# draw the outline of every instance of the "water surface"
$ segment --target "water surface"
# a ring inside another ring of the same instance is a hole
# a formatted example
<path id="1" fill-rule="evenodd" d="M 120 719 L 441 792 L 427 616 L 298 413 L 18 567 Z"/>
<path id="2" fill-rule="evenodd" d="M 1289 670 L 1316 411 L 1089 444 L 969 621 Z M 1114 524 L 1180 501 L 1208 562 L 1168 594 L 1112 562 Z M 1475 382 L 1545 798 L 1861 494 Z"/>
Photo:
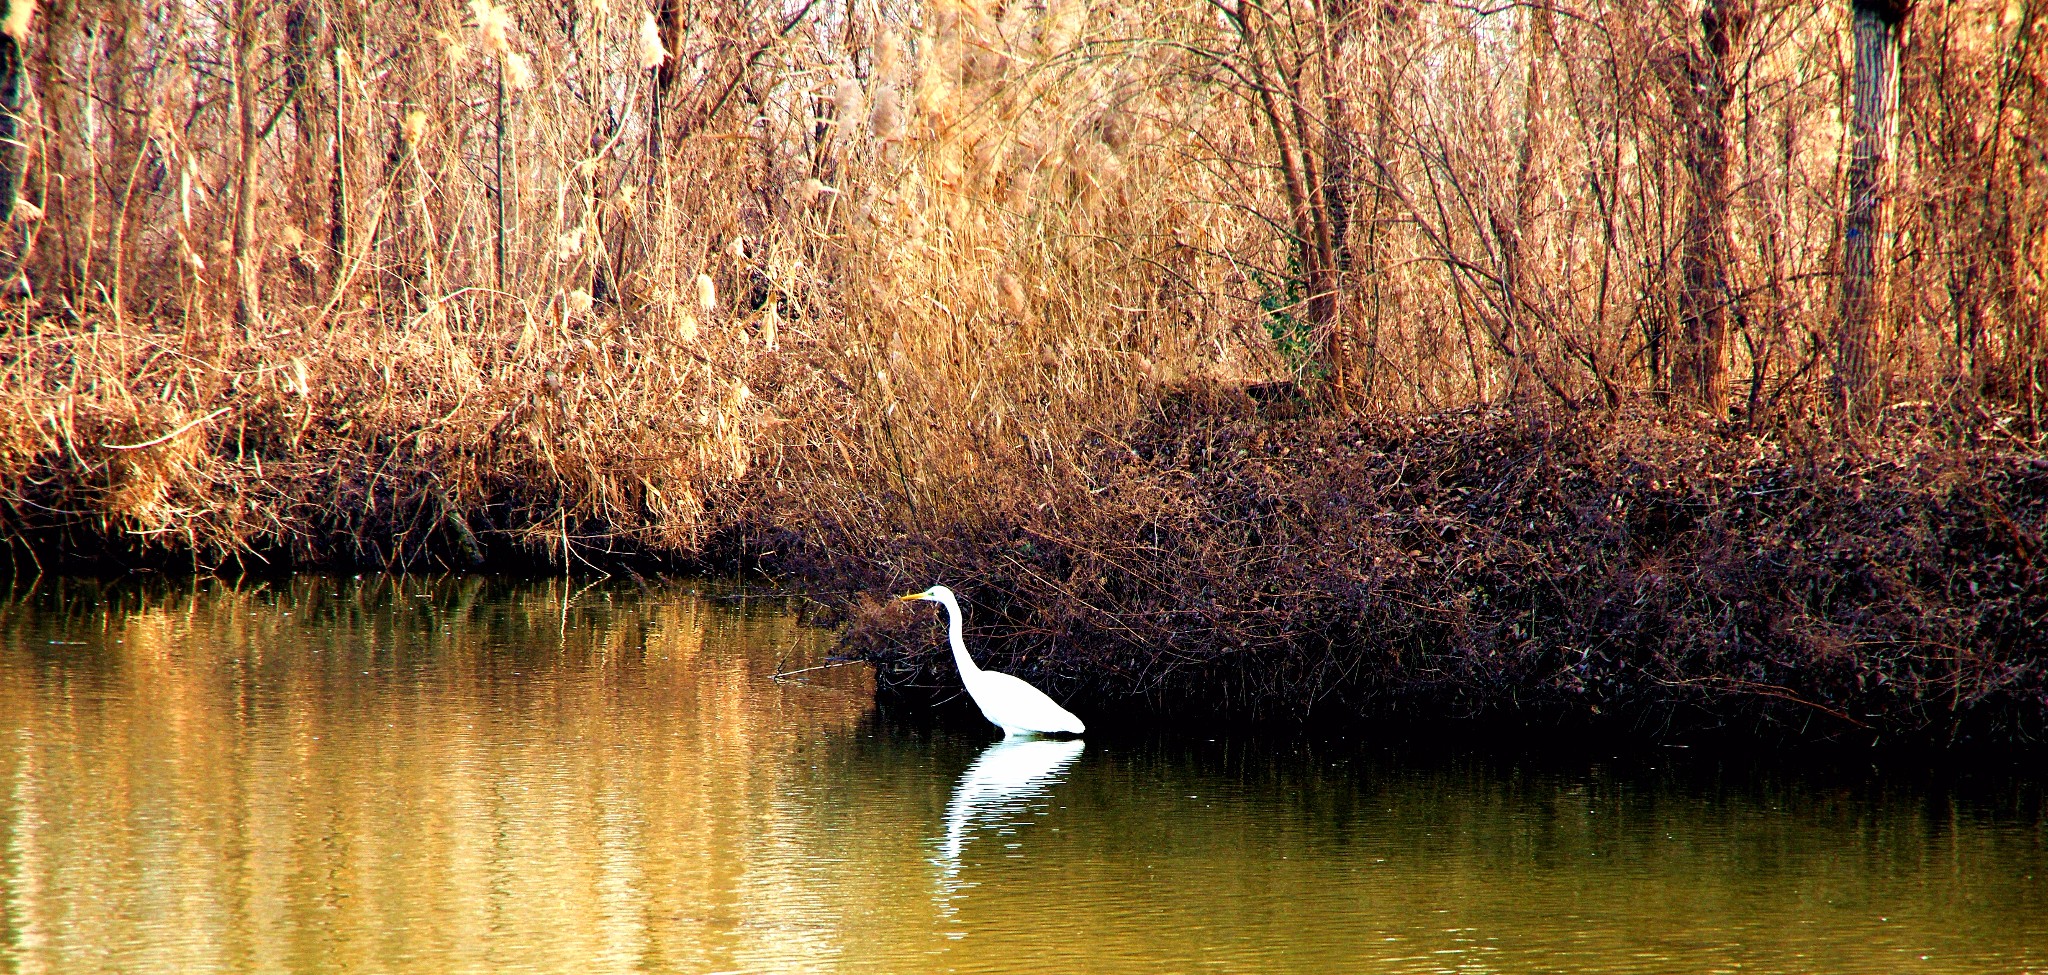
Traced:
<path id="1" fill-rule="evenodd" d="M 830 645 L 786 604 L 699 585 L 301 577 L 272 583 L 113 584 L 44 580 L 0 600 L 0 972 L 2048 972 L 2048 843 L 2038 782 L 1968 784 L 1698 760 L 1507 757 L 1193 735 L 999 743 L 985 728 L 874 715 L 870 676 L 854 666 L 772 677 L 818 663 Z"/>

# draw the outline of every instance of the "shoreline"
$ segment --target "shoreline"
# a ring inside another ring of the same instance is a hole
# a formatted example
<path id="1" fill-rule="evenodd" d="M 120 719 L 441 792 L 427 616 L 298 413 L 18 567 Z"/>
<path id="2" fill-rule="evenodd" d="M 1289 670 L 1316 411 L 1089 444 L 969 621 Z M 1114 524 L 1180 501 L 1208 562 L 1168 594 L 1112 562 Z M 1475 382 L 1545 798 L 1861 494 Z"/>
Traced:
<path id="1" fill-rule="evenodd" d="M 705 542 L 689 551 L 585 553 L 582 565 L 637 575 L 689 570 L 750 571 L 815 594 L 850 654 L 875 664 L 882 693 L 913 698 L 951 676 L 922 618 L 882 602 L 888 594 L 943 579 L 967 596 L 970 642 L 987 664 L 1018 673 L 1087 708 L 1158 713 L 1195 707 L 1239 721 L 1302 723 L 1419 719 L 1604 730 L 1663 739 L 1712 738 L 1924 749 L 2033 747 L 2048 739 L 2048 667 L 2037 638 L 2048 612 L 2039 541 L 2048 531 L 2048 461 L 1910 415 L 1854 441 L 1749 432 L 1649 410 L 1468 409 L 1426 417 L 1333 417 L 1212 387 L 1163 399 L 1121 437 L 1102 435 L 1053 473 L 1004 471 L 967 486 L 946 511 L 892 533 L 834 518 L 760 475 L 737 483 L 729 507 L 707 508 Z M 430 535 L 424 569 L 511 572 L 538 568 L 530 543 L 476 529 Z M 93 526 L 75 521 L 44 528 L 42 562 L 56 541 L 70 557 L 46 571 L 120 568 L 111 545 L 80 561 Z M 402 568 L 342 561 L 361 539 L 336 539 L 327 559 L 249 553 L 243 570 Z M 162 546 L 126 568 L 215 572 L 191 551 Z M 6 541 L 17 575 L 26 568 L 18 524 Z"/>

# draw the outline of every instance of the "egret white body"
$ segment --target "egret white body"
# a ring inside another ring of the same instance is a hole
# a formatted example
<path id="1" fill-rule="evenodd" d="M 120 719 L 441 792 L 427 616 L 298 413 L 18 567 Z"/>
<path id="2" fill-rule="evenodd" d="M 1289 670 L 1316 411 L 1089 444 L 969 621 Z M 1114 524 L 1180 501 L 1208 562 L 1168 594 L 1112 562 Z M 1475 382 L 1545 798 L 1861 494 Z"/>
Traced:
<path id="1" fill-rule="evenodd" d="M 938 584 L 925 591 L 900 597 L 904 601 L 922 600 L 940 603 L 948 612 L 951 649 L 966 690 L 987 719 L 1005 731 L 1006 737 L 1027 734 L 1084 733 L 1085 727 L 1081 720 L 1034 687 L 1013 675 L 982 669 L 973 662 L 964 644 L 962 615 L 952 590 Z"/>

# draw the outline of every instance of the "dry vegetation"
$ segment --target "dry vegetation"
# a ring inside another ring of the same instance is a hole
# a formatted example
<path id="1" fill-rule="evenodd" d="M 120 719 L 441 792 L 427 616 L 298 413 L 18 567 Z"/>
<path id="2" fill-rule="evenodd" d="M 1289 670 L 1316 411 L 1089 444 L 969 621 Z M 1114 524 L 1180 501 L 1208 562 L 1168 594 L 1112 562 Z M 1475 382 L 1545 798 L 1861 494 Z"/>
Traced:
<path id="1" fill-rule="evenodd" d="M 1712 430 L 1638 412 L 1472 409 L 1416 418 L 1275 417 L 1246 398 L 1173 400 L 1124 439 L 1104 438 L 1042 506 L 1006 505 L 974 525 L 879 543 L 848 532 L 818 539 L 868 557 L 820 559 L 798 548 L 791 566 L 867 564 L 866 573 L 831 572 L 876 593 L 940 577 L 973 594 L 971 640 L 1000 639 L 1011 664 L 1110 716 L 1117 701 L 1147 700 L 1157 712 L 1420 716 L 1541 713 L 1574 725 L 1604 715 L 1660 730 L 1697 731 L 1704 725 L 1799 736 L 1944 742 L 2042 740 L 2048 728 L 2048 678 L 2039 643 L 2048 614 L 2042 542 L 2048 535 L 2048 458 L 1989 446 L 1924 409 L 1895 411 L 1863 442 Z M 851 599 L 852 645 L 906 693 L 950 696 L 955 686 L 925 615 L 870 599 Z"/>
<path id="2" fill-rule="evenodd" d="M 2036 554 L 2041 524 L 2015 494 L 2041 449 L 2048 384 L 2048 8 L 2042 0 L 1964 0 L 1921 7 L 1775 0 L 1591 0 L 1554 5 L 1385 0 L 1332 3 L 842 2 L 204 0 L 175 4 L 9 1 L 0 46 L 0 121 L 21 135 L 0 149 L 7 275 L 0 367 L 0 517 L 17 564 L 89 556 L 427 565 L 500 557 L 605 564 L 621 555 L 689 559 L 717 539 L 802 553 L 836 579 L 928 571 L 945 540 L 1002 536 L 1031 524 L 1078 553 L 1116 552 L 1145 521 L 1065 522 L 1123 472 L 1125 443 L 1162 458 L 1250 422 L 1228 409 L 1159 409 L 1162 396 L 1228 404 L 1246 386 L 1322 418 L 1257 436 L 1297 436 L 1294 491 L 1347 489 L 1307 455 L 1329 429 L 1408 430 L 1406 416 L 1472 417 L 1500 449 L 1557 425 L 1674 445 L 1660 462 L 1733 480 L 1765 476 L 1726 450 L 1946 460 L 1887 483 L 1947 512 L 1967 481 Z M 2037 555 L 2022 556 L 2021 615 L 2001 629 L 1870 629 L 1884 647 L 2005 650 L 2040 621 Z M 1011 620 L 1025 634 L 1084 609 L 1131 646 L 1179 647 L 1188 638 L 1121 621 L 1134 592 Z M 1208 618 L 1215 651 L 1350 640 L 1254 616 Z M 1619 558 L 1590 536 L 1538 548 L 1555 574 Z M 1019 598 L 1051 591 L 973 562 L 952 566 Z M 1246 574 L 1225 544 L 1175 571 Z M 1580 434 L 1588 475 L 1622 477 L 1593 432 Z M 1820 532 L 1859 524 L 1856 504 L 1821 501 Z M 1369 533 L 1340 519 L 1312 523 L 1318 545 Z M 1214 483 L 1174 503 L 1237 511 Z M 1213 605 L 1266 613 L 1277 591 Z M 1861 492 L 1849 476 L 1801 490 Z"/>

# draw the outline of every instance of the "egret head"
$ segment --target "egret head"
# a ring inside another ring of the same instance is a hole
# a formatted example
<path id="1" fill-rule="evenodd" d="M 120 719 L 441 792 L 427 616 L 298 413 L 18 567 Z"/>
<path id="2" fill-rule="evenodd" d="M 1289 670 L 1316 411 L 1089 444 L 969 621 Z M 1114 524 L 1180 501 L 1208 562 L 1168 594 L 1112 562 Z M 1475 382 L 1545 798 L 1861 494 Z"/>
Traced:
<path id="1" fill-rule="evenodd" d="M 908 594 L 898 597 L 900 601 L 931 601 L 945 603 L 954 603 L 954 594 L 949 588 L 943 585 L 936 585 L 924 591 Z"/>

